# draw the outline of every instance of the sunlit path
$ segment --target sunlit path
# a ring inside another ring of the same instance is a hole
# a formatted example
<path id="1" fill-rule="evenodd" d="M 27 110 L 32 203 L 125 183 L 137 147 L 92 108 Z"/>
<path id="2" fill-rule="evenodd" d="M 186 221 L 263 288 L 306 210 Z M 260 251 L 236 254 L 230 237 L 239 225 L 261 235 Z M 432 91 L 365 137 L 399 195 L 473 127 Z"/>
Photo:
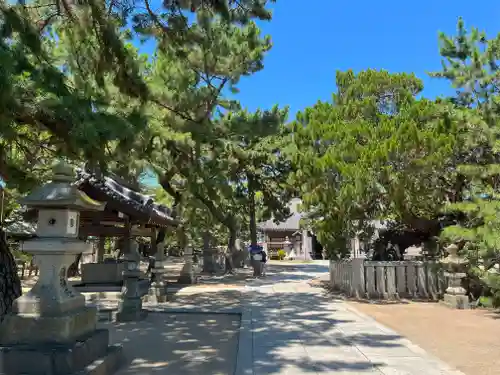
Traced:
<path id="1" fill-rule="evenodd" d="M 462 375 L 404 338 L 354 310 L 347 303 L 333 298 L 311 282 L 315 278 L 326 277 L 328 269 L 324 261 L 301 264 L 270 263 L 267 277 L 253 280 L 248 271 L 238 270 L 237 275 L 218 279 L 218 284 L 206 284 L 185 288 L 173 294 L 168 302 L 160 304 L 144 304 L 151 313 L 144 322 L 123 324 L 101 323 L 111 330 L 112 340 L 125 344 L 127 363 L 119 375 L 159 374 L 254 375 L 288 374 L 293 375 L 365 374 L 392 375 Z M 232 286 L 225 289 L 222 282 Z"/>
<path id="2" fill-rule="evenodd" d="M 247 350 L 252 352 L 252 371 L 248 368 L 242 373 L 267 374 L 398 374 L 458 375 L 462 373 L 451 368 L 437 359 L 430 356 L 423 350 L 397 334 L 355 311 L 342 301 L 334 300 L 325 294 L 322 289 L 311 286 L 309 282 L 314 278 L 325 275 L 328 270 L 325 263 L 315 262 L 309 264 L 271 265 L 266 280 L 259 280 L 262 286 L 253 285 L 250 291 L 245 292 L 244 299 L 246 308 L 251 311 L 251 320 L 246 339 L 240 337 L 240 345 L 247 345 Z"/>

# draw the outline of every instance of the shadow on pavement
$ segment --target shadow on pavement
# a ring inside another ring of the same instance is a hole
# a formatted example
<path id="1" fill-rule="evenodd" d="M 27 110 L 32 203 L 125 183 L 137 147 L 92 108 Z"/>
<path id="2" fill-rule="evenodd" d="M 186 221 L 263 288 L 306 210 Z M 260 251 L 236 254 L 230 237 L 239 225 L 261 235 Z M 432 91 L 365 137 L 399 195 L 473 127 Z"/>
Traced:
<path id="1" fill-rule="evenodd" d="M 376 359 L 377 353 L 385 353 L 387 349 L 396 350 L 395 354 L 405 356 L 412 354 L 400 341 L 403 337 L 388 334 L 375 328 L 344 308 L 342 304 L 333 302 L 323 295 L 308 293 L 256 293 L 251 297 L 252 312 L 253 355 L 254 361 L 254 375 L 275 374 L 292 374 L 308 373 L 323 374 L 341 371 L 350 371 L 354 373 L 380 373 L 377 369 L 385 365 Z M 364 355 L 366 351 L 375 354 L 371 360 Z"/>
<path id="2" fill-rule="evenodd" d="M 267 266 L 266 276 L 256 279 L 252 277 L 252 270 L 248 268 L 242 269 L 236 269 L 234 274 L 218 275 L 201 275 L 199 279 L 200 283 L 204 285 L 210 285 L 247 286 L 251 287 L 268 286 L 274 285 L 278 283 L 304 282 L 323 275 L 328 272 L 328 266 L 324 264 L 309 263 L 305 264 L 295 264 L 287 263 L 281 264 L 274 262 Z M 188 286 L 180 286 L 179 289 L 183 287 Z"/>
<path id="3" fill-rule="evenodd" d="M 364 323 L 340 304 L 333 302 L 323 295 L 310 293 L 271 293 L 228 291 L 201 292 L 187 295 L 177 294 L 167 305 L 172 308 L 196 308 L 190 313 L 151 313 L 145 321 L 134 323 L 105 323 L 111 329 L 113 342 L 123 342 L 130 364 L 118 374 L 177 374 L 232 375 L 235 371 L 238 342 L 239 315 L 228 313 L 224 314 L 198 313 L 197 310 L 228 312 L 242 304 L 252 309 L 251 320 L 252 345 L 248 347 L 241 346 L 252 358 L 254 375 L 289 374 L 322 374 L 349 371 L 356 373 L 378 373 L 376 369 L 384 364 L 376 359 L 377 354 L 385 353 L 387 348 L 406 350 L 400 356 L 408 356 L 407 349 L 398 342 L 402 337 L 387 334 Z M 368 358 L 363 354 L 369 348 L 375 359 Z"/>
<path id="4" fill-rule="evenodd" d="M 105 323 L 100 326 L 110 329 L 111 342 L 123 344 L 126 359 L 126 363 L 116 375 L 169 374 L 186 374 L 190 375 L 207 374 L 233 374 L 235 366 L 240 318 L 237 314 L 218 315 L 208 314 L 176 314 L 151 312 L 144 321 L 125 323 Z"/>

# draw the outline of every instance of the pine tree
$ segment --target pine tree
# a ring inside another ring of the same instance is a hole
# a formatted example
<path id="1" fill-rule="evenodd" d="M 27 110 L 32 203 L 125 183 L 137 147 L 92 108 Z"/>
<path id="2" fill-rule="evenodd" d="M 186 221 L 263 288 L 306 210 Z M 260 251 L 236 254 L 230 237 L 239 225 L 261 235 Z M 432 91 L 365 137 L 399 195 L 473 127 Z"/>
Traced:
<path id="1" fill-rule="evenodd" d="M 166 1 L 160 10 L 154 12 L 147 0 L 142 5 L 126 1 L 69 3 L 64 0 L 54 2 L 36 1 L 12 5 L 2 0 L 0 4 L 0 84 L 2 88 L 0 95 L 0 174 L 11 188 L 18 188 L 24 176 L 31 177 L 21 166 L 33 158 L 31 151 L 42 148 L 47 153 L 43 158 L 35 159 L 34 169 L 56 157 L 64 157 L 78 164 L 85 162 L 115 171 L 126 178 L 135 179 L 148 167 L 160 165 L 163 180 L 173 172 L 182 176 L 193 186 L 209 176 L 197 174 L 201 154 L 192 159 L 193 154 L 203 149 L 217 138 L 210 122 L 217 108 L 235 106 L 231 101 L 221 99 L 221 90 L 236 84 L 240 77 L 262 69 L 262 56 L 270 47 L 269 39 L 261 38 L 252 19 L 268 20 L 271 14 L 265 8 L 267 2 L 259 0 L 223 1 Z M 153 64 L 139 56 L 131 41 L 152 39 L 157 46 L 158 54 Z M 17 142 L 16 155 L 8 150 L 12 142 Z M 10 302 L 4 293 L 0 297 L 8 308 Z M 15 274 L 14 264 L 9 262 L 10 274 Z M 197 22 L 192 22 L 188 15 L 197 15 Z M 208 191 L 216 198 L 217 189 Z M 220 208 L 215 205 L 214 213 L 221 213 Z M 2 282 L 11 277 L 4 274 Z M 211 196 L 203 192 L 204 200 Z M 1 248 L 6 255 L 9 249 Z"/>
<path id="2" fill-rule="evenodd" d="M 450 153 L 453 142 L 452 125 L 448 118 L 449 106 L 415 98 L 422 88 L 422 83 L 414 75 L 393 74 L 383 71 L 367 70 L 356 75 L 351 71 L 337 74 L 337 92 L 333 97 L 333 103 L 320 102 L 299 114 L 293 128 L 293 137 L 296 148 L 293 153 L 296 165 L 295 182 L 301 188 L 305 208 L 310 211 L 309 220 L 320 241 L 328 250 L 330 258 L 342 258 L 349 255 L 349 240 L 357 235 L 371 236 L 370 221 L 376 219 L 393 219 L 411 227 L 415 227 L 433 217 L 439 210 L 445 198 L 445 191 L 448 181 L 442 178 L 444 170 L 441 166 Z"/>
<path id="3" fill-rule="evenodd" d="M 288 184 L 288 178 L 293 166 L 282 151 L 285 147 L 288 138 L 284 125 L 287 115 L 287 109 L 281 110 L 276 106 L 271 110 L 252 113 L 245 111 L 230 113 L 221 119 L 221 127 L 226 129 L 226 145 L 216 157 L 229 160 L 229 173 L 230 183 L 234 188 L 234 195 L 239 211 L 248 215 L 248 222 L 251 245 L 257 245 L 257 221 L 266 220 L 272 217 L 276 220 L 282 220 L 290 214 L 287 204 L 296 191 Z"/>
<path id="4" fill-rule="evenodd" d="M 500 34 L 495 38 L 488 40 L 485 34 L 474 28 L 470 32 L 465 28 L 464 21 L 460 19 L 457 26 L 457 35 L 452 37 L 440 34 L 441 54 L 444 58 L 442 71 L 433 75 L 450 80 L 457 93 L 452 100 L 456 107 L 455 111 L 460 125 L 453 163 L 457 182 L 457 199 L 446 207 L 447 211 L 460 212 L 466 217 L 457 225 L 446 228 L 443 233 L 444 240 L 458 243 L 463 253 L 470 262 L 470 275 L 481 280 L 492 293 L 496 304 L 500 306 L 500 275 L 498 269 L 500 261 L 500 238 L 498 234 L 500 229 L 500 155 L 499 151 L 500 119 L 499 63 L 500 57 Z"/>

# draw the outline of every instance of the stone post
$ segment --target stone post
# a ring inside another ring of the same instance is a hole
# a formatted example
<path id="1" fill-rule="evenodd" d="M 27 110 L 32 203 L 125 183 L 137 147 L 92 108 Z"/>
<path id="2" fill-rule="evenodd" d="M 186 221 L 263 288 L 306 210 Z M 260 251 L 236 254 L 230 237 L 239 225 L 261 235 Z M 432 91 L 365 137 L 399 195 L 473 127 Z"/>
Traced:
<path id="1" fill-rule="evenodd" d="M 468 262 L 458 255 L 458 247 L 454 244 L 450 244 L 446 249 L 449 254 L 446 258 L 441 261 L 444 269 L 445 269 L 444 276 L 448 278 L 448 286 L 444 295 L 444 304 L 452 308 L 459 309 L 468 309 L 470 308 L 468 296 L 466 295 L 466 290 L 461 286 L 461 282 L 466 276 L 465 270 Z"/>
<path id="2" fill-rule="evenodd" d="M 60 163 L 54 167 L 53 181 L 36 189 L 19 203 L 38 211 L 37 238 L 25 242 L 22 249 L 32 254 L 40 270 L 40 278 L 31 290 L 14 301 L 11 313 L 6 316 L 0 327 L 0 374 L 18 375 L 45 374 L 61 375 L 79 372 L 89 365 L 98 367 L 97 372 L 107 374 L 115 371 L 121 359 L 121 347 L 109 347 L 109 331 L 96 329 L 97 311 L 95 307 L 86 306 L 84 296 L 75 290 L 67 281 L 67 269 L 73 261 L 76 254 L 92 252 L 92 245 L 78 239 L 80 220 L 80 211 L 98 211 L 104 209 L 104 204 L 94 201 L 77 189 L 72 183 L 74 179 L 74 172 L 70 166 Z"/>
<path id="3" fill-rule="evenodd" d="M 165 254 L 165 246 L 164 242 L 163 242 L 156 244 L 157 250 L 155 254 L 155 258 L 156 262 L 155 265 L 160 267 L 164 267 L 166 265 L 167 259 L 166 255 Z"/>
<path id="4" fill-rule="evenodd" d="M 179 284 L 194 284 L 197 282 L 196 277 L 194 270 L 193 263 L 193 250 L 191 245 L 187 245 L 184 250 L 184 264 L 180 276 L 178 280 Z"/>
<path id="5" fill-rule="evenodd" d="M 350 293 L 351 297 L 360 298 L 366 298 L 365 277 L 365 272 L 364 268 L 365 256 L 360 254 L 358 257 L 354 258 L 350 261 L 352 269 L 352 282 L 350 286 Z"/>
<path id="6" fill-rule="evenodd" d="M 167 271 L 165 267 L 166 259 L 164 251 L 164 243 L 162 242 L 156 245 L 157 251 L 155 255 L 154 268 L 152 269 L 153 279 L 149 290 L 148 301 L 156 303 L 161 303 L 167 301 L 167 292 L 168 284 L 166 280 L 166 273 Z"/>
<path id="7" fill-rule="evenodd" d="M 128 251 L 124 252 L 124 259 L 126 262 L 130 262 L 134 263 L 137 268 L 140 266 L 141 256 L 141 255 L 139 251 L 139 246 L 138 242 L 134 239 L 133 238 L 128 240 L 129 244 L 127 247 Z"/>

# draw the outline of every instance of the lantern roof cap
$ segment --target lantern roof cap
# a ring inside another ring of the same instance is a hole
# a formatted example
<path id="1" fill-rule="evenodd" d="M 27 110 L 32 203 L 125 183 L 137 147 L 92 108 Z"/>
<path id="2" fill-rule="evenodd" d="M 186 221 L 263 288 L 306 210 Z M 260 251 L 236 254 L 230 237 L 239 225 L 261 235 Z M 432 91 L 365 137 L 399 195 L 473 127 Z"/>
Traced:
<path id="1" fill-rule="evenodd" d="M 30 194 L 20 200 L 20 204 L 29 208 L 48 209 L 71 209 L 79 211 L 100 211 L 104 210 L 105 204 L 94 200 L 80 190 L 73 183 L 75 180 L 75 172 L 72 166 L 64 162 L 58 162 L 52 167 L 53 176 L 52 181 L 34 189 Z"/>

